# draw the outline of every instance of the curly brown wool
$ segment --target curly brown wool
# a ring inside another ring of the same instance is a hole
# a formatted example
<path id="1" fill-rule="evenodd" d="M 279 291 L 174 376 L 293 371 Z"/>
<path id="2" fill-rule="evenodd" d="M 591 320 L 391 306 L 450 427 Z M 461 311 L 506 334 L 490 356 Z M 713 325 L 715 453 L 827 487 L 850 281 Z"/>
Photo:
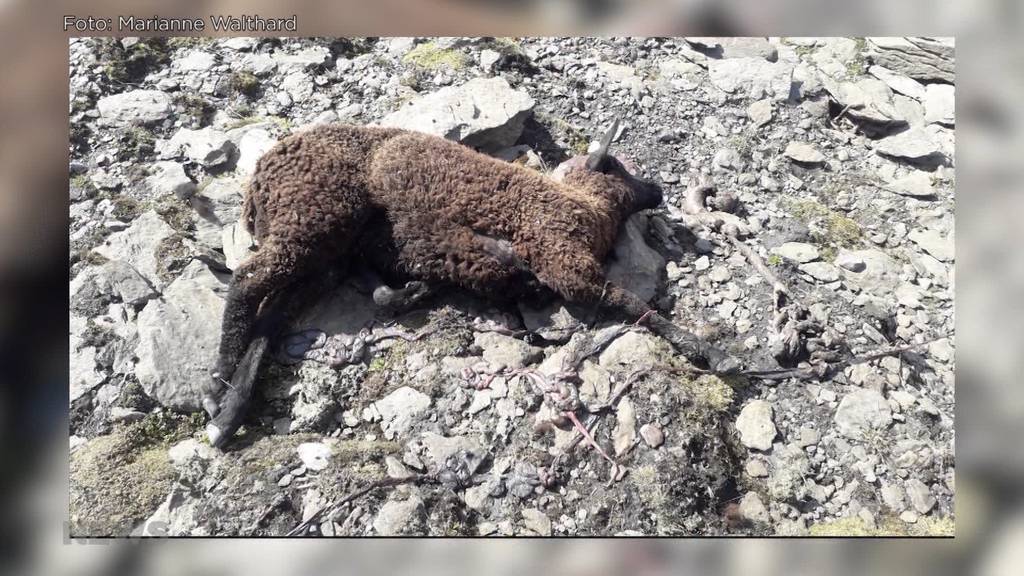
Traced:
<path id="1" fill-rule="evenodd" d="M 659 186 L 635 177 L 614 157 L 607 154 L 611 130 L 596 153 L 566 162 L 560 182 L 522 166 L 501 161 L 438 137 L 397 129 L 332 125 L 317 127 L 285 138 L 259 159 L 243 205 L 243 221 L 260 245 L 259 250 L 235 271 L 228 293 L 216 381 L 229 380 L 249 342 L 261 304 L 338 262 L 360 256 L 388 278 L 402 277 L 434 283 L 448 283 L 485 293 L 508 293 L 528 279 L 538 281 L 568 300 L 598 304 L 635 320 L 651 310 L 645 302 L 621 288 L 606 285 L 601 263 L 613 245 L 620 223 L 633 212 L 656 207 L 663 199 Z M 660 317 L 649 315 L 651 329 L 663 334 L 687 356 L 701 355 L 694 338 Z"/>

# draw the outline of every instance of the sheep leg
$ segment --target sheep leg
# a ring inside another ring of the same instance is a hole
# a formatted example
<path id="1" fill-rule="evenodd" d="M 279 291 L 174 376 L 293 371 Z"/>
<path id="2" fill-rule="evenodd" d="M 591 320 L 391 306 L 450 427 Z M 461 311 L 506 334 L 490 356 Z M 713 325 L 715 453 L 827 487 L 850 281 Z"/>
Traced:
<path id="1" fill-rule="evenodd" d="M 249 344 L 260 306 L 264 300 L 278 292 L 297 277 L 300 270 L 299 259 L 288 250 L 284 241 L 267 243 L 235 271 L 230 283 L 222 325 L 222 334 L 217 364 L 213 377 L 213 395 L 218 396 L 225 384 L 231 380 L 239 361 Z"/>
<path id="2" fill-rule="evenodd" d="M 696 364 L 705 364 L 714 371 L 725 373 L 736 371 L 740 366 L 739 362 L 714 346 L 671 322 L 660 315 L 635 294 L 605 280 L 600 264 L 594 259 L 578 258 L 569 261 L 553 258 L 550 265 L 538 271 L 537 276 L 543 283 L 552 288 L 568 300 L 597 306 L 631 321 L 642 319 L 651 331 L 668 341 L 674 349 Z"/>
<path id="3" fill-rule="evenodd" d="M 636 295 L 613 284 L 607 290 L 604 307 L 631 318 L 639 319 L 640 323 L 645 325 L 654 333 L 668 341 L 677 351 L 687 357 L 691 362 L 706 363 L 711 370 L 721 373 L 737 372 L 741 366 L 737 360 L 716 347 L 668 320 L 649 307 Z"/>

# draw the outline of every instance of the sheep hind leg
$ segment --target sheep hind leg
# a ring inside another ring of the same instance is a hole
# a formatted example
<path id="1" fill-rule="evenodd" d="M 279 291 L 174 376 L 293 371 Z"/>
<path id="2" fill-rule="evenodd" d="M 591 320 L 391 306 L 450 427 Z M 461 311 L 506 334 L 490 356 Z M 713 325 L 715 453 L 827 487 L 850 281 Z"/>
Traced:
<path id="1" fill-rule="evenodd" d="M 249 345 L 261 304 L 278 293 L 290 283 L 298 279 L 304 267 L 283 241 L 271 241 L 266 243 L 234 272 L 230 284 L 222 324 L 222 332 L 217 364 L 212 375 L 212 381 L 208 397 L 203 401 L 208 413 L 225 387 L 232 379 L 239 361 Z"/>

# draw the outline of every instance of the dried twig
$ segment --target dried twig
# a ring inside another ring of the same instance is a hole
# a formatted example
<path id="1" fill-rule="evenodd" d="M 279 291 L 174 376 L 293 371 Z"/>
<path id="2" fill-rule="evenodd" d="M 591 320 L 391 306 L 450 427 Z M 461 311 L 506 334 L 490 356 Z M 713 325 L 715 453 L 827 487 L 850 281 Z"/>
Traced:
<path id="1" fill-rule="evenodd" d="M 363 488 L 344 497 L 334 502 L 323 505 L 306 520 L 302 522 L 286 534 L 286 536 L 295 536 L 301 534 L 320 521 L 329 510 L 327 517 L 332 517 L 345 505 L 379 488 L 393 487 L 406 484 L 417 484 L 434 480 L 433 475 L 422 474 L 399 478 L 385 478 L 372 482 Z"/>

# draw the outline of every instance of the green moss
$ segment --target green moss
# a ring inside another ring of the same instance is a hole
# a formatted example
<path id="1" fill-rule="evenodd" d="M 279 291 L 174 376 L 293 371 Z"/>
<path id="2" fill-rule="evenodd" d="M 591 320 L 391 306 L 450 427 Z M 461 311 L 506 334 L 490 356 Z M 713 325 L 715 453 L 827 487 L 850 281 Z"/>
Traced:
<path id="1" fill-rule="evenodd" d="M 867 73 L 867 65 L 864 53 L 866 49 L 866 40 L 862 37 L 855 38 L 856 46 L 856 53 L 852 59 L 846 64 L 846 72 L 849 77 L 861 76 Z"/>
<path id="2" fill-rule="evenodd" d="M 119 160 L 132 160 L 137 161 L 142 160 L 152 155 L 155 149 L 155 137 L 150 131 L 144 128 L 136 126 L 126 128 L 121 131 L 119 139 L 120 145 L 117 156 Z"/>
<path id="3" fill-rule="evenodd" d="M 737 152 L 741 158 L 750 158 L 753 148 L 753 142 L 751 136 L 752 133 L 746 132 L 748 133 L 737 134 L 730 137 L 727 142 L 728 146 Z"/>
<path id="4" fill-rule="evenodd" d="M 463 69 L 468 63 L 468 57 L 460 51 L 453 49 L 445 49 L 438 47 L 435 42 L 428 42 L 416 46 L 403 57 L 403 63 L 430 70 L 437 70 L 443 68 L 458 70 Z"/>
<path id="5" fill-rule="evenodd" d="M 953 519 L 948 517 L 936 518 L 929 516 L 921 517 L 915 524 L 908 524 L 891 515 L 886 515 L 879 519 L 875 527 L 868 526 L 861 518 L 853 516 L 815 524 L 809 527 L 808 532 L 809 536 L 830 537 L 849 536 L 853 537 L 862 536 L 871 537 L 894 536 L 955 536 L 955 527 Z"/>
<path id="6" fill-rule="evenodd" d="M 166 65 L 170 60 L 167 38 L 163 37 L 142 38 L 127 49 L 123 47 L 119 38 L 106 38 L 98 39 L 97 54 L 104 76 L 110 81 L 116 83 L 138 83 L 155 67 Z"/>
<path id="7" fill-rule="evenodd" d="M 784 198 L 780 204 L 795 218 L 806 225 L 813 225 L 820 229 L 812 233 L 812 240 L 819 246 L 825 260 L 829 261 L 834 259 L 837 248 L 850 248 L 858 246 L 861 242 L 863 236 L 863 232 L 859 224 L 853 220 L 828 208 L 815 200 Z"/>
<path id="8" fill-rule="evenodd" d="M 128 221 L 133 219 L 140 215 L 143 207 L 141 203 L 133 197 L 124 195 L 117 195 L 112 198 L 112 207 L 111 214 L 120 221 Z"/>
<path id="9" fill-rule="evenodd" d="M 169 225 L 175 230 L 182 233 L 194 232 L 195 224 L 192 211 L 186 203 L 173 194 L 170 194 L 159 197 L 150 203 L 151 208 Z"/>
<path id="10" fill-rule="evenodd" d="M 694 401 L 696 407 L 710 415 L 726 411 L 733 404 L 735 396 L 733 385 L 718 376 L 704 374 L 695 379 L 685 377 L 680 380 L 680 384 Z"/>
<path id="11" fill-rule="evenodd" d="M 185 267 L 192 260 L 192 252 L 185 243 L 185 236 L 180 233 L 176 233 L 160 241 L 154 252 L 157 260 L 157 275 L 166 282 L 172 281 Z"/>
<path id="12" fill-rule="evenodd" d="M 205 418 L 203 412 L 197 412 L 186 415 L 174 413 L 169 411 L 160 411 L 147 414 L 143 419 L 125 428 L 124 433 L 125 437 L 135 445 L 141 447 L 157 445 L 168 446 L 187 438 L 191 437 L 198 431 L 203 429 Z"/>
<path id="13" fill-rule="evenodd" d="M 409 346 L 407 342 L 403 341 L 399 341 L 386 350 L 376 355 L 369 363 L 367 374 L 387 372 L 398 368 L 402 366 L 409 351 Z"/>
<path id="14" fill-rule="evenodd" d="M 782 258 L 778 254 L 772 253 L 767 259 L 767 264 L 774 267 L 782 265 Z"/>
<path id="15" fill-rule="evenodd" d="M 70 531 L 72 536 L 116 536 L 127 535 L 135 525 L 150 515 L 165 498 L 174 479 L 174 473 L 168 458 L 165 446 L 140 445 L 130 434 L 134 426 L 119 428 L 112 434 L 95 438 L 73 452 L 70 459 Z"/>
<path id="16" fill-rule="evenodd" d="M 190 37 L 182 36 L 180 37 L 172 37 L 167 39 L 168 46 L 172 49 L 189 49 L 204 46 L 213 43 L 214 39 L 206 37 Z"/>
<path id="17" fill-rule="evenodd" d="M 228 80 L 228 87 L 232 92 L 249 97 L 253 97 L 259 94 L 260 87 L 260 83 L 257 77 L 250 72 L 245 71 L 233 72 Z"/>
<path id="18" fill-rule="evenodd" d="M 398 453 L 401 449 L 401 444 L 391 441 L 380 440 L 376 441 L 360 440 L 342 440 L 333 445 L 331 458 L 334 462 L 344 466 L 353 461 L 365 462 L 382 460 L 385 456 Z"/>
<path id="19" fill-rule="evenodd" d="M 175 97 L 175 104 L 181 108 L 183 115 L 192 119 L 194 124 L 201 126 L 207 123 L 211 120 L 215 110 L 214 106 L 208 101 L 200 96 L 193 94 L 182 93 Z"/>

